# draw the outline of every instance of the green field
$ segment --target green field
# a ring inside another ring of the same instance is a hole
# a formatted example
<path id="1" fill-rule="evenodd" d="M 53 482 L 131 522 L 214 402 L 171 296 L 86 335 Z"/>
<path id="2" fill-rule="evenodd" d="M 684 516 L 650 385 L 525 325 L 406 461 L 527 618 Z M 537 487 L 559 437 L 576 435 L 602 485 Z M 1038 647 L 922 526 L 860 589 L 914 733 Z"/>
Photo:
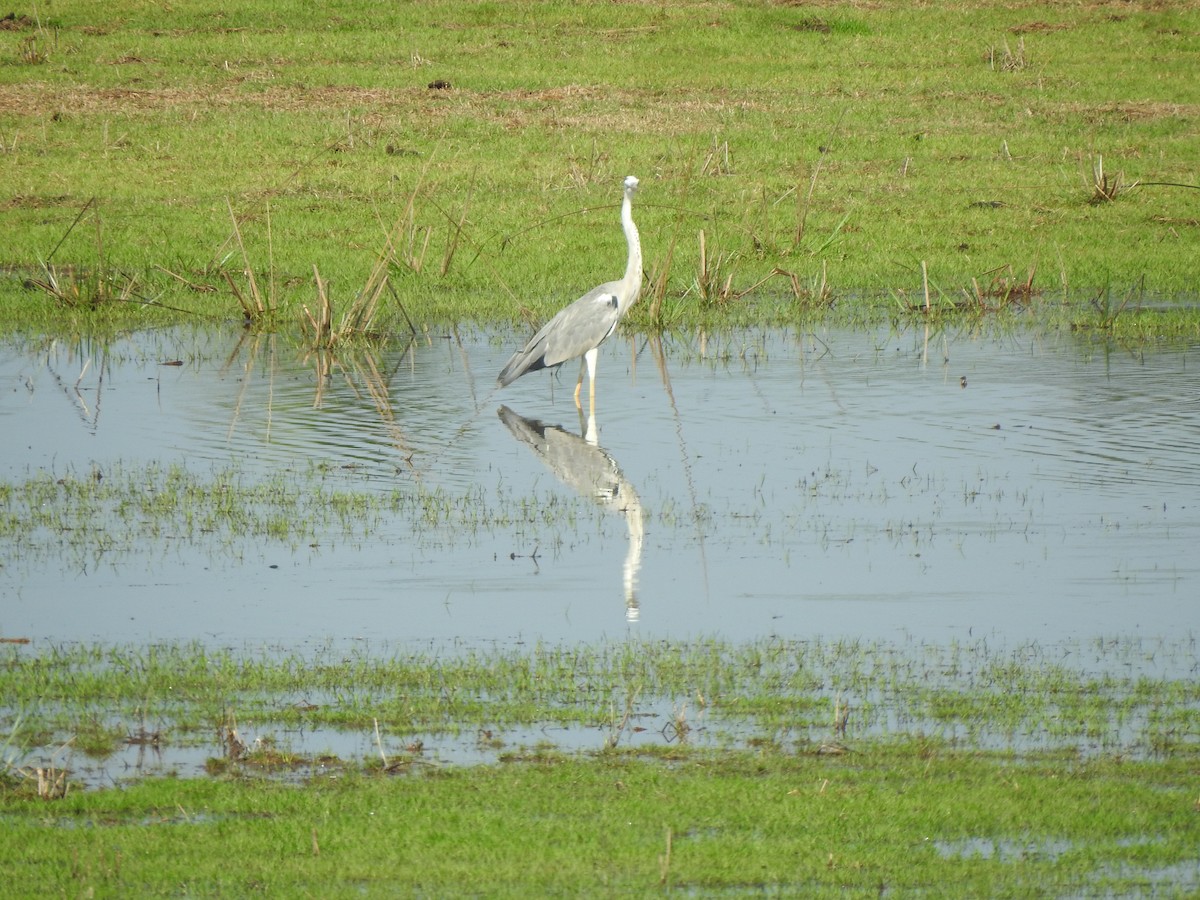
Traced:
<path id="1" fill-rule="evenodd" d="M 1197 290 L 1200 83 L 1192 72 L 1200 46 L 1200 3 L 1133 2 L 1056 5 L 998 3 L 571 3 L 219 4 L 200 1 L 171 9 L 139 3 L 50 3 L 14 13 L 0 33 L 0 146 L 5 214 L 0 309 L 8 331 L 65 321 L 84 330 L 126 306 L 122 327 L 169 318 L 236 315 L 252 269 L 262 302 L 294 329 L 315 300 L 314 266 L 329 283 L 332 303 L 350 303 L 382 256 L 392 276 L 378 319 L 388 329 L 437 321 L 536 319 L 621 270 L 624 247 L 615 216 L 624 174 L 643 179 L 636 207 L 645 249 L 646 292 L 631 316 L 635 326 L 782 320 L 828 308 L 852 318 L 930 309 L 979 311 L 1028 304 L 1087 326 L 1138 317 L 1140 331 L 1195 329 L 1160 308 Z"/>

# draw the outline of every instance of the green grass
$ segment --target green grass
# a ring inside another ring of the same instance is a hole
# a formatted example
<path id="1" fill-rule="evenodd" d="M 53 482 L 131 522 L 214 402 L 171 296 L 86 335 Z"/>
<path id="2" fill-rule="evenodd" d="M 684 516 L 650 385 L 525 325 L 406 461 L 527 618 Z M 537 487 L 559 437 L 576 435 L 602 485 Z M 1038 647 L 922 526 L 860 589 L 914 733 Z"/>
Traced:
<path id="1" fill-rule="evenodd" d="M 139 4 L 72 4 L 25 14 L 0 43 L 0 138 L 6 173 L 6 236 L 0 314 L 7 330 L 169 320 L 239 313 L 224 275 L 244 277 L 226 203 L 232 206 L 257 277 L 277 290 L 282 324 L 294 328 L 315 298 L 314 265 L 347 303 L 365 285 L 388 232 L 399 223 L 384 323 L 402 330 L 399 302 L 416 321 L 539 317 L 620 268 L 623 249 L 615 207 L 623 174 L 643 177 L 636 209 L 650 277 L 665 276 L 665 291 L 635 307 L 634 324 L 783 319 L 830 304 L 875 315 L 924 307 L 927 272 L 934 307 L 976 309 L 998 273 L 1049 301 L 1072 300 L 1072 319 L 1096 321 L 1090 298 L 1138 292 L 1156 301 L 1195 291 L 1196 190 L 1200 180 L 1200 152 L 1194 140 L 1200 90 L 1190 71 L 1200 43 L 1200 3 L 1026 9 L 986 0 L 949 5 L 892 5 L 867 12 L 854 5 L 533 3 L 319 6 L 262 0 L 232 9 L 200 1 L 168 15 Z M 21 287 L 47 264 L 72 267 L 83 299 L 69 302 Z M 732 281 L 728 296 L 703 296 L 698 236 L 703 229 L 707 254 Z M 1111 201 L 1092 203 L 1099 160 L 1124 186 Z"/>
<path id="2" fill-rule="evenodd" d="M 1018 763 L 1003 755 L 947 752 L 921 744 L 903 744 L 835 757 L 807 754 L 679 753 L 672 763 L 617 753 L 596 761 L 544 756 L 537 762 L 444 770 L 412 777 L 357 776 L 317 777 L 303 787 L 254 780 L 154 781 L 120 790 L 71 795 L 52 803 L 0 795 L 7 839 L 0 846 L 4 897 L 35 893 L 100 896 L 256 895 L 387 896 L 402 894 L 521 896 L 556 894 L 649 895 L 671 890 L 823 896 L 904 895 L 1022 897 L 1070 894 L 1185 896 L 1197 886 L 1195 847 L 1200 835 L 1191 765 L 1180 762 L 1066 761 L 1050 757 Z"/>
<path id="3" fill-rule="evenodd" d="M 212 649 L 198 644 L 7 646 L 0 655 L 1 813 L 8 839 L 0 843 L 1 895 L 87 893 L 94 896 L 259 893 L 270 896 L 420 893 L 642 895 L 672 889 L 851 896 L 918 892 L 935 896 L 1189 895 L 1200 882 L 1195 851 L 1200 828 L 1194 779 L 1200 739 L 1196 681 L 1183 675 L 1195 654 L 1187 637 L 1175 641 L 1099 640 L 1077 645 L 994 648 L 986 641 L 947 645 L 850 641 L 632 642 L 582 646 L 411 651 L 383 646 L 309 651 Z M 80 753 L 102 761 L 130 740 L 169 755 L 178 747 L 208 748 L 207 776 L 122 777 L 111 787 L 89 789 L 79 781 Z M 332 729 L 375 735 L 375 750 L 356 760 L 290 746 L 288 735 Z M 451 766 L 420 746 L 441 736 L 478 746 L 480 764 Z M 586 736 L 575 751 L 518 737 L 565 728 Z"/>

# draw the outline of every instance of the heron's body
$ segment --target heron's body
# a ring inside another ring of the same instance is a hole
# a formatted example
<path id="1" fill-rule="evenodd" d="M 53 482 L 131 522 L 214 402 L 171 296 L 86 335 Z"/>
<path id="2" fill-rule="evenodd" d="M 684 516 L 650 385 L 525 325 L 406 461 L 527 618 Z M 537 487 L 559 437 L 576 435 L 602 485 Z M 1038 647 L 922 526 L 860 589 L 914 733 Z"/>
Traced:
<path id="1" fill-rule="evenodd" d="M 639 296 L 642 279 L 642 260 L 639 235 L 632 218 L 631 202 L 638 185 L 638 178 L 630 176 L 625 179 L 621 215 L 622 226 L 628 244 L 628 258 L 625 274 L 621 280 L 609 282 L 594 288 L 562 310 L 546 323 L 521 350 L 514 354 L 499 374 L 498 381 L 501 386 L 506 386 L 528 372 L 554 367 L 577 357 L 584 357 L 589 376 L 590 407 L 594 412 L 594 386 L 598 347 L 615 329 L 620 320 Z M 578 406 L 583 369 L 576 388 L 575 399 Z"/>

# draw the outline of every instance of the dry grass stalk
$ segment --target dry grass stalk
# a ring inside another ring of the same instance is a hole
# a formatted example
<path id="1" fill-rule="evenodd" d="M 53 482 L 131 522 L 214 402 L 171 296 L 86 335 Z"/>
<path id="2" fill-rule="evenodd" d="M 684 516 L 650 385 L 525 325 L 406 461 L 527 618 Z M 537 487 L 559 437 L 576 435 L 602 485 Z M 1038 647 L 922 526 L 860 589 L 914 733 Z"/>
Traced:
<path id="1" fill-rule="evenodd" d="M 328 295 L 327 284 L 321 277 L 318 267 L 314 263 L 313 270 L 318 302 L 319 302 L 318 314 L 315 318 L 306 305 L 302 308 L 308 324 L 312 331 L 314 342 L 319 345 L 329 343 L 332 319 L 332 304 Z"/>
<path id="2" fill-rule="evenodd" d="M 797 224 L 794 243 L 797 247 L 803 242 L 807 217 L 820 173 L 823 166 L 825 154 L 830 152 L 835 138 L 845 117 L 848 108 L 843 108 L 826 141 L 818 148 L 819 155 L 811 175 L 807 193 L 802 198 L 797 187 Z"/>
<path id="3" fill-rule="evenodd" d="M 1140 182 L 1135 181 L 1127 185 L 1124 180 L 1123 172 L 1119 172 L 1111 179 L 1104 170 L 1102 155 L 1098 154 L 1093 164 L 1093 193 L 1088 203 L 1095 205 L 1115 201 L 1119 195 L 1136 187 Z"/>
<path id="4" fill-rule="evenodd" d="M 723 303 L 734 297 L 732 286 L 733 272 L 726 277 L 723 285 L 719 283 L 721 270 L 726 262 L 731 260 L 733 256 L 716 254 L 710 257 L 707 251 L 706 234 L 702 229 L 699 233 L 699 267 L 696 284 L 698 293 L 702 300 Z"/>
<path id="5" fill-rule="evenodd" d="M 451 231 L 440 270 L 441 276 L 446 276 L 449 271 L 460 240 L 463 235 L 463 228 L 466 221 L 474 186 L 474 180 L 472 180 L 463 203 L 461 213 L 456 220 L 451 220 Z"/>
<path id="6" fill-rule="evenodd" d="M 797 213 L 797 225 L 794 243 L 798 247 L 803 241 L 805 232 L 807 216 L 820 172 L 824 161 L 824 156 L 820 155 L 813 169 L 807 193 L 802 197 L 797 189 L 798 206 Z"/>
<path id="7" fill-rule="evenodd" d="M 225 750 L 226 758 L 231 761 L 238 761 L 243 757 L 247 748 L 238 733 L 236 725 L 236 717 L 232 710 L 227 710 L 225 720 L 218 726 L 217 737 L 218 741 Z"/>
<path id="8" fill-rule="evenodd" d="M 133 276 L 114 277 L 102 271 L 79 270 L 72 266 L 60 267 L 44 264 L 41 277 L 29 278 L 29 283 L 54 297 L 59 303 L 69 307 L 99 306 L 111 302 L 129 302 L 133 300 L 136 280 Z"/>
<path id="9" fill-rule="evenodd" d="M 832 292 L 827 279 L 827 264 L 823 259 L 820 274 L 815 276 L 809 286 L 805 286 L 798 275 L 790 271 L 779 268 L 773 269 L 771 273 L 737 294 L 738 299 L 754 291 L 773 278 L 783 278 L 787 281 L 796 300 L 811 306 L 829 306 L 832 302 Z"/>
<path id="10" fill-rule="evenodd" d="M 194 282 L 182 275 L 164 267 L 158 264 L 154 264 L 153 268 L 157 269 L 177 281 L 188 289 L 198 293 L 213 293 L 217 289 L 210 285 Z"/>
<path id="11" fill-rule="evenodd" d="M 416 201 L 427 170 L 432 161 L 431 155 L 423 167 L 416 183 L 409 194 L 404 212 L 393 226 L 388 241 L 389 248 L 395 253 L 394 238 L 402 235 L 404 239 L 401 243 L 399 258 L 413 272 L 419 274 L 422 270 L 432 234 L 432 226 L 417 226 L 415 213 Z"/>
<path id="12" fill-rule="evenodd" d="M 1027 65 L 1023 37 L 1019 37 L 1017 49 L 1014 54 L 1005 39 L 1002 53 L 998 55 L 995 47 L 989 47 L 988 56 L 990 66 L 994 71 L 998 68 L 1002 71 L 1016 71 L 1023 70 Z"/>
<path id="13" fill-rule="evenodd" d="M 419 274 L 422 269 L 432 234 L 432 227 L 424 226 L 418 229 L 415 223 L 415 201 L 419 187 L 419 183 L 410 194 L 405 211 L 398 224 L 404 236 L 403 248 L 401 258 L 405 265 L 415 273 Z M 423 232 L 423 239 L 419 236 Z"/>
<path id="14" fill-rule="evenodd" d="M 241 253 L 243 265 L 243 273 L 247 280 L 249 297 L 245 296 L 239 289 L 228 272 L 223 272 L 225 278 L 243 310 L 246 320 L 252 322 L 258 321 L 275 309 L 272 278 L 272 295 L 265 297 L 260 290 L 243 241 L 239 225 L 231 204 L 227 197 L 227 206 L 231 219 L 234 239 Z"/>
<path id="15" fill-rule="evenodd" d="M 701 169 L 701 174 L 719 176 L 733 174 L 728 141 L 718 144 L 716 137 L 714 136 L 711 148 L 706 157 Z"/>
<path id="16" fill-rule="evenodd" d="M 340 328 L 341 333 L 364 333 L 370 330 L 383 292 L 388 287 L 388 276 L 392 254 L 390 237 L 388 246 L 377 256 L 365 285 L 343 318 Z"/>
<path id="17" fill-rule="evenodd" d="M 660 885 L 667 885 L 670 872 L 672 848 L 673 836 L 672 830 L 669 826 L 666 828 L 665 841 L 665 852 L 658 857 L 659 868 L 660 872 Z"/>
<path id="18" fill-rule="evenodd" d="M 825 260 L 822 260 L 821 269 L 819 280 L 814 279 L 813 286 L 809 293 L 808 297 L 809 301 L 815 305 L 824 306 L 830 306 L 833 301 L 832 294 L 827 277 L 827 264 Z"/>
<path id="19" fill-rule="evenodd" d="M 843 703 L 840 694 L 834 699 L 833 718 L 833 730 L 835 735 L 840 738 L 845 738 L 849 719 L 850 708 L 848 703 Z"/>
<path id="20" fill-rule="evenodd" d="M 1004 265 L 983 274 L 992 277 L 986 288 L 980 286 L 978 279 L 972 278 L 973 294 L 968 293 L 968 300 L 984 312 L 997 311 L 1010 305 L 1028 305 L 1037 292 L 1034 286 L 1036 271 L 1036 265 L 1031 266 L 1025 279 L 1021 281 L 1014 276 L 1010 265 Z"/>
<path id="21" fill-rule="evenodd" d="M 650 310 L 651 320 L 656 323 L 662 323 L 662 308 L 668 288 L 670 272 L 677 240 L 677 231 L 672 236 L 665 255 L 657 261 L 649 276 Z"/>

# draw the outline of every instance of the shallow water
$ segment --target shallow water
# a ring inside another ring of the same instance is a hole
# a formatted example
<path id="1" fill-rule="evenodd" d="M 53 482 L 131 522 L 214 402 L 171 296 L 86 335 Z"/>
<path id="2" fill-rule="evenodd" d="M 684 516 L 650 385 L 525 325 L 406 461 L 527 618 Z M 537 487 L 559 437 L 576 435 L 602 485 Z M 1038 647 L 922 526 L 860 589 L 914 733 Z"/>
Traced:
<path id="1" fill-rule="evenodd" d="M 1176 637 L 1200 622 L 1200 382 L 1194 373 L 1200 347 L 1118 350 L 1071 333 L 927 333 L 918 326 L 906 331 L 752 332 L 611 340 L 601 353 L 596 423 L 582 422 L 572 401 L 576 370 L 535 373 L 498 392 L 493 379 L 515 343 L 513 336 L 478 333 L 424 337 L 411 345 L 322 359 L 269 336 L 251 337 L 235 329 L 146 332 L 111 344 L 0 348 L 0 479 L 17 484 L 42 472 L 82 474 L 177 462 L 202 475 L 235 467 L 251 479 L 283 473 L 304 483 L 310 462 L 329 464 L 336 487 L 357 491 L 438 493 L 481 514 L 427 527 L 398 512 L 355 539 L 325 537 L 313 547 L 251 537 L 239 543 L 153 540 L 87 565 L 0 549 L 0 638 L 135 642 L 173 640 L 288 646 L 348 640 L 450 644 L 593 641 L 605 637 L 837 637 L 935 641 L 992 634 L 1005 642 L 1083 640 L 1096 636 Z"/>

